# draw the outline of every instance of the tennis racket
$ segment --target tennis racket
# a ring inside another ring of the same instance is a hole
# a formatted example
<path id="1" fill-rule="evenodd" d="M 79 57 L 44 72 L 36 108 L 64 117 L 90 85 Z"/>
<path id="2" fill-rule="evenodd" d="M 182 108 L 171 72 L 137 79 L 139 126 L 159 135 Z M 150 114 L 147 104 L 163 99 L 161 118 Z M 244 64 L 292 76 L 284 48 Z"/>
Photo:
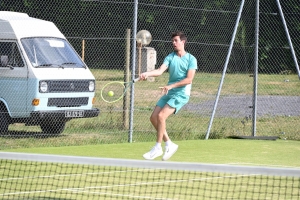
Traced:
<path id="1" fill-rule="evenodd" d="M 136 78 L 129 82 L 113 81 L 106 84 L 102 87 L 101 92 L 101 96 L 102 100 L 108 103 L 113 103 L 118 101 L 122 99 L 127 91 L 131 86 L 134 83 L 140 80 L 140 78 Z"/>

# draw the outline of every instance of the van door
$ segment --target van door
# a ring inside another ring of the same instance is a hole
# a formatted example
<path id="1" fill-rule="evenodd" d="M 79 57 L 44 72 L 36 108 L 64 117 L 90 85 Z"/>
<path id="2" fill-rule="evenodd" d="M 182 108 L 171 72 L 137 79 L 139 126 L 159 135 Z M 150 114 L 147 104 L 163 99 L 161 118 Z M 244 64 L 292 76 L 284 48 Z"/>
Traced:
<path id="1" fill-rule="evenodd" d="M 0 67 L 0 99 L 7 103 L 9 114 L 13 117 L 24 117 L 28 116 L 27 112 L 28 90 L 28 86 L 27 79 L 28 75 L 27 68 L 21 55 L 19 47 L 16 41 L 11 41 L 7 40 L 3 41 L 0 40 L 0 56 L 1 60 Z"/>

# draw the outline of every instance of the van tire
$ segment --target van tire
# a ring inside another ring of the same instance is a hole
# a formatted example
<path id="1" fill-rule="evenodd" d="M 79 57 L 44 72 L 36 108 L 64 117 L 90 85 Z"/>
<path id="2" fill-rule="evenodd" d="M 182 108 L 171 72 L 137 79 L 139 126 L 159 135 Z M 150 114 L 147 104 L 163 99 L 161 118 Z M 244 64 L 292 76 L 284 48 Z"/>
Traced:
<path id="1" fill-rule="evenodd" d="M 0 134 L 7 133 L 8 131 L 9 122 L 6 108 L 2 105 L 0 105 Z"/>
<path id="2" fill-rule="evenodd" d="M 58 135 L 62 133 L 64 131 L 66 122 L 43 122 L 40 124 L 41 130 L 42 128 L 43 133 L 51 135 Z"/>

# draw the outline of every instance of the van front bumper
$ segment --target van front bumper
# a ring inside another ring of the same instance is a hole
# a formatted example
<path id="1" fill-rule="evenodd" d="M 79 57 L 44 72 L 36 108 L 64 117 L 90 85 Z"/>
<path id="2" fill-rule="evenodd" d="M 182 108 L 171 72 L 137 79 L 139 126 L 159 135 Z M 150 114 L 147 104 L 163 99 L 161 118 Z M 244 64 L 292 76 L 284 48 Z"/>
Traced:
<path id="1" fill-rule="evenodd" d="M 31 118 L 33 121 L 50 120 L 55 120 L 59 121 L 63 120 L 67 121 L 71 119 L 78 118 L 87 118 L 96 117 L 100 114 L 100 110 L 97 108 L 91 108 L 93 109 L 85 110 L 69 110 L 51 111 L 33 111 L 31 114 Z"/>

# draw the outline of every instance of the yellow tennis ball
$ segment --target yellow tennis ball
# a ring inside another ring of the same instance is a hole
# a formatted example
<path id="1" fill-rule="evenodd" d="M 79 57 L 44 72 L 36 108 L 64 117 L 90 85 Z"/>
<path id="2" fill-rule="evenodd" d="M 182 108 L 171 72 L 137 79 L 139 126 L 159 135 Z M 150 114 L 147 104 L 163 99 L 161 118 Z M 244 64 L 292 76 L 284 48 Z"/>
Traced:
<path id="1" fill-rule="evenodd" d="M 109 91 L 108 94 L 108 96 L 112 97 L 114 94 L 114 92 L 113 91 Z"/>

